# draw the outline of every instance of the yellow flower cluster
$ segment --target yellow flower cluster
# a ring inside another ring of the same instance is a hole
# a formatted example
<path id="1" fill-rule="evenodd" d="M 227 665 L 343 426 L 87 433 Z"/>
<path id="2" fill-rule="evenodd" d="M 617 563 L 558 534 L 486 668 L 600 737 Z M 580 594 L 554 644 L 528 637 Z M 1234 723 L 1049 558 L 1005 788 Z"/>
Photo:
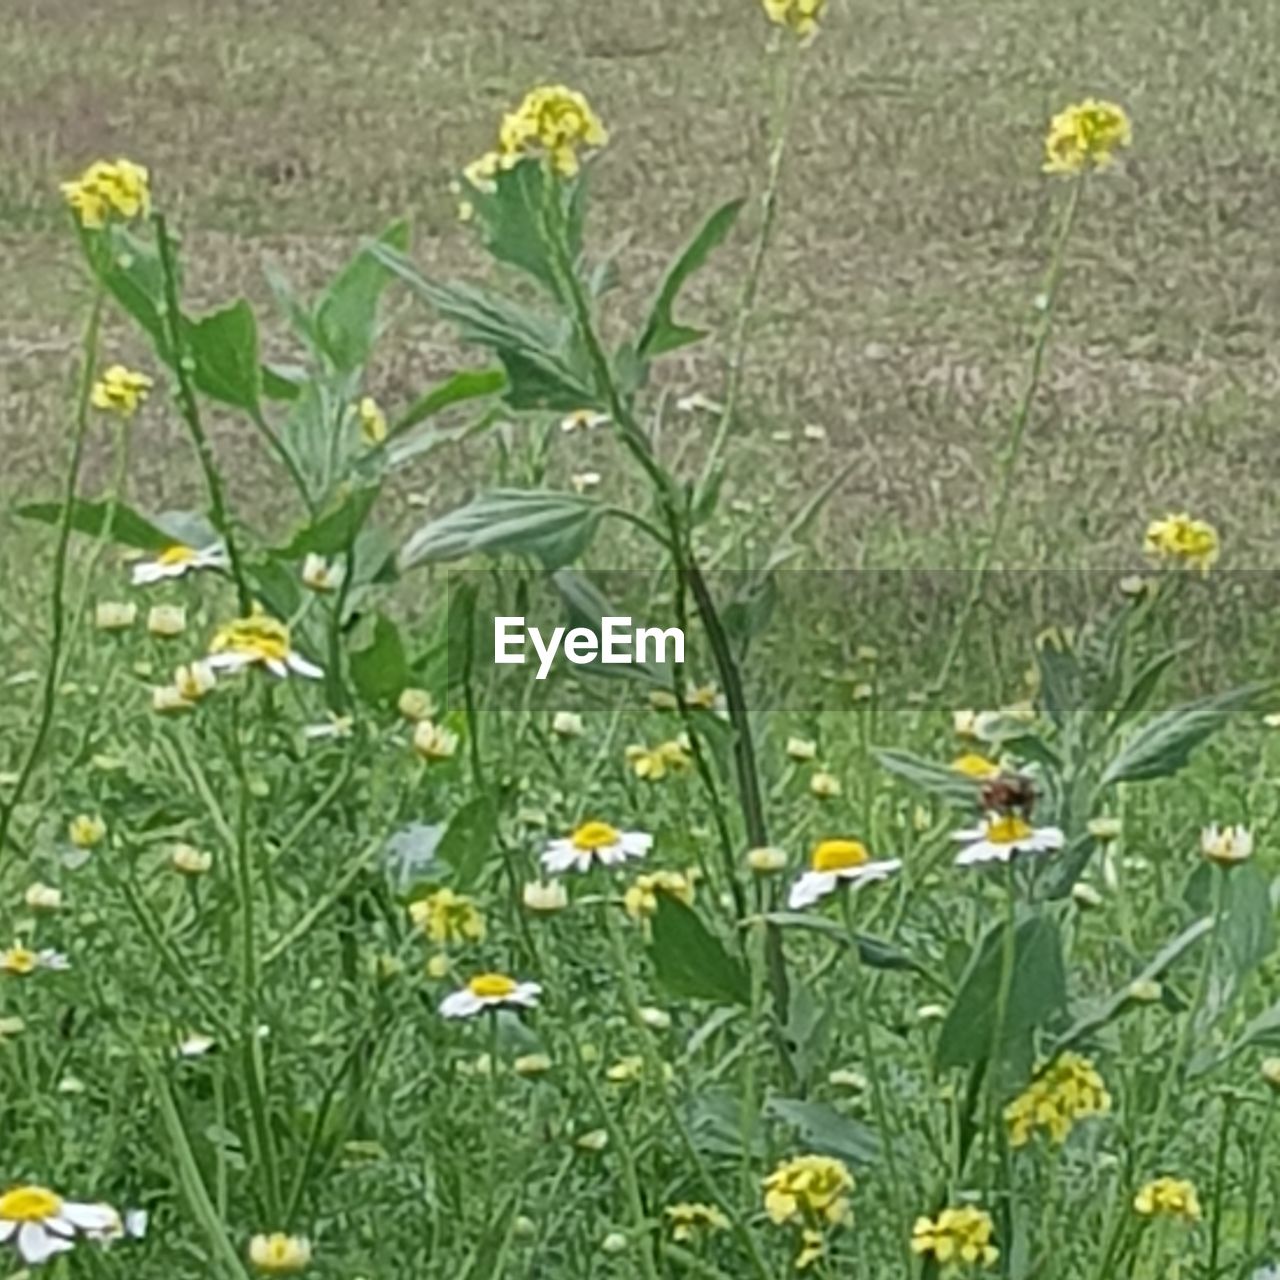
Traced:
<path id="1" fill-rule="evenodd" d="M 1195 1186 L 1189 1181 L 1163 1176 L 1150 1182 L 1140 1189 L 1134 1200 L 1134 1211 L 1142 1217 L 1162 1217 L 1179 1218 L 1190 1223 L 1198 1222 L 1203 1215 Z"/>
<path id="2" fill-rule="evenodd" d="M 624 896 L 624 905 L 628 915 L 635 919 L 643 919 L 653 916 L 657 910 L 659 892 L 674 898 L 690 906 L 694 899 L 695 872 L 658 871 L 648 874 L 640 875 L 627 889 Z"/>
<path id="3" fill-rule="evenodd" d="M 1025 1146 L 1039 1130 L 1044 1130 L 1052 1142 L 1059 1144 L 1065 1141 L 1077 1121 L 1093 1115 L 1105 1114 L 1111 1110 L 1111 1098 L 1092 1060 L 1072 1052 L 1060 1054 L 1025 1090 L 1007 1106 L 1004 1113 L 1010 1144 L 1015 1148 Z"/>
<path id="4" fill-rule="evenodd" d="M 931 1255 L 942 1266 L 989 1266 L 997 1259 L 999 1251 L 992 1243 L 993 1225 L 990 1215 L 983 1210 L 972 1206 L 943 1208 L 935 1220 L 922 1216 L 914 1224 L 910 1248 L 917 1255 Z"/>
<path id="5" fill-rule="evenodd" d="M 762 0 L 767 17 L 775 24 L 788 27 L 801 39 L 807 39 L 816 33 L 821 16 L 827 0 Z"/>
<path id="6" fill-rule="evenodd" d="M 486 934 L 485 920 L 472 898 L 443 888 L 410 904 L 409 913 L 413 922 L 431 941 L 441 944 L 483 941 Z"/>
<path id="7" fill-rule="evenodd" d="M 670 772 L 677 772 L 688 768 L 692 760 L 687 739 L 682 734 L 681 738 L 668 741 L 651 748 L 636 744 L 627 747 L 625 757 L 637 777 L 650 782 L 661 781 Z"/>
<path id="8" fill-rule="evenodd" d="M 465 168 L 464 177 L 474 189 L 492 192 L 497 175 L 531 156 L 546 157 L 554 173 L 570 178 L 576 176 L 581 166 L 579 150 L 605 147 L 609 134 L 583 94 L 561 85 L 538 86 L 530 91 L 515 110 L 505 115 L 500 126 L 497 150 L 487 152 Z"/>
<path id="9" fill-rule="evenodd" d="M 835 1225 L 846 1221 L 851 1216 L 848 1196 L 855 1186 L 853 1176 L 843 1162 L 831 1157 L 811 1154 L 793 1158 L 780 1164 L 764 1181 L 766 1213 L 775 1225 L 790 1223 L 807 1226 L 824 1223 Z"/>
<path id="10" fill-rule="evenodd" d="M 1057 174 L 1076 174 L 1090 168 L 1101 169 L 1111 165 L 1115 148 L 1130 146 L 1132 139 L 1131 123 L 1123 108 L 1115 104 L 1091 98 L 1067 108 L 1053 118 L 1046 140 L 1045 172 Z"/>
<path id="11" fill-rule="evenodd" d="M 720 1210 L 706 1204 L 683 1202 L 666 1207 L 665 1213 L 671 1225 L 673 1240 L 682 1243 L 696 1239 L 700 1232 L 710 1232 L 729 1229 L 729 1220 Z"/>
<path id="12" fill-rule="evenodd" d="M 1202 520 L 1194 519 L 1186 513 L 1179 513 L 1151 522 L 1145 534 L 1144 547 L 1146 554 L 1152 557 L 1207 572 L 1218 559 L 1220 548 L 1219 536 L 1214 526 Z"/>
<path id="13" fill-rule="evenodd" d="M 103 375 L 94 383 L 91 393 L 91 403 L 98 409 L 115 413 L 122 417 L 131 417 L 146 399 L 153 383 L 149 377 L 139 372 L 132 371 L 121 365 L 113 365 L 104 371 Z"/>
<path id="14" fill-rule="evenodd" d="M 112 215 L 128 220 L 148 213 L 150 208 L 149 177 L 147 169 L 123 158 L 113 162 L 99 161 L 90 166 L 79 178 L 61 185 L 62 194 L 85 229 L 101 229 Z"/>

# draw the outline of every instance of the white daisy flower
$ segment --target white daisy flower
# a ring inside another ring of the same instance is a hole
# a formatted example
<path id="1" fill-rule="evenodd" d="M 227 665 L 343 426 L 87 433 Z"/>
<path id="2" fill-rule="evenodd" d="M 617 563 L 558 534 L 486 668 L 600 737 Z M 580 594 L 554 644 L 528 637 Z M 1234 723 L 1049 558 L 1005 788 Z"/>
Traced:
<path id="1" fill-rule="evenodd" d="M 326 593 L 334 591 L 341 585 L 344 575 L 343 566 L 338 562 L 331 563 L 320 555 L 312 553 L 305 557 L 302 572 L 302 580 L 305 586 L 318 593 Z"/>
<path id="2" fill-rule="evenodd" d="M 180 1058 L 189 1059 L 201 1057 L 211 1052 L 218 1046 L 215 1038 L 202 1032 L 194 1031 L 189 1033 L 180 1041 L 175 1050 L 175 1056 Z"/>
<path id="3" fill-rule="evenodd" d="M 142 561 L 134 566 L 132 576 L 133 585 L 138 586 L 150 585 L 163 580 L 177 578 L 196 570 L 226 570 L 230 563 L 226 547 L 219 542 L 204 548 L 198 549 L 185 544 L 175 544 L 167 548 L 152 560 Z"/>
<path id="4" fill-rule="evenodd" d="M 1250 830 L 1242 825 L 1219 828 L 1216 823 L 1201 831 L 1201 850 L 1204 857 L 1222 867 L 1229 868 L 1247 860 L 1253 853 L 1253 838 Z"/>
<path id="5" fill-rule="evenodd" d="M 1018 854 L 1041 854 L 1054 852 L 1064 847 L 1063 831 L 1055 827 L 1036 828 L 1018 815 L 987 815 L 979 827 L 961 830 L 954 833 L 954 839 L 965 842 L 966 848 L 956 857 L 956 866 L 971 866 L 994 862 L 1008 863 Z"/>
<path id="6" fill-rule="evenodd" d="M 323 670 L 300 655 L 292 648 L 289 626 L 256 608 L 249 617 L 237 619 L 219 628 L 211 643 L 207 666 L 215 671 L 238 671 L 254 665 L 261 665 L 278 677 L 285 678 L 291 671 L 308 678 L 323 678 Z"/>
<path id="7" fill-rule="evenodd" d="M 581 409 L 570 413 L 561 419 L 560 424 L 561 430 L 566 433 L 571 433 L 594 429 L 609 423 L 611 418 L 606 414 L 588 409 Z"/>
<path id="8" fill-rule="evenodd" d="M 695 392 L 679 397 L 676 402 L 677 410 L 684 413 L 705 412 L 717 415 L 722 414 L 725 406 L 700 392 Z"/>
<path id="9" fill-rule="evenodd" d="M 653 836 L 640 832 L 623 832 L 604 822 L 589 821 L 579 826 L 567 837 L 551 841 L 542 856 L 542 864 L 548 872 L 559 874 L 572 869 L 586 873 L 595 862 L 605 866 L 619 865 L 630 859 L 644 858 L 653 845 Z"/>
<path id="10" fill-rule="evenodd" d="M 53 971 L 66 971 L 70 966 L 66 956 L 52 949 L 43 949 L 38 952 L 33 951 L 20 943 L 15 943 L 13 946 L 0 952 L 0 972 L 21 977 L 29 975 L 39 969 L 45 969 Z"/>
<path id="11" fill-rule="evenodd" d="M 865 846 L 857 840 L 829 839 L 818 843 L 811 854 L 810 867 L 792 886 L 788 899 L 788 909 L 799 910 L 812 905 L 844 884 L 854 887 L 886 879 L 900 871 L 902 864 L 900 860 L 872 861 Z"/>
<path id="12" fill-rule="evenodd" d="M 32 1266 L 42 1264 L 57 1255 L 73 1249 L 77 1234 L 98 1238 L 119 1226 L 121 1216 L 109 1205 L 67 1201 L 49 1189 L 34 1185 L 20 1185 L 0 1195 L 0 1242 L 13 1243 L 24 1262 Z"/>
<path id="13" fill-rule="evenodd" d="M 464 1018 L 474 1016 L 488 1009 L 496 1009 L 504 1007 L 535 1008 L 542 989 L 539 983 L 519 982 L 503 974 L 485 973 L 471 978 L 465 987 L 447 996 L 441 1003 L 439 1011 L 445 1018 Z"/>

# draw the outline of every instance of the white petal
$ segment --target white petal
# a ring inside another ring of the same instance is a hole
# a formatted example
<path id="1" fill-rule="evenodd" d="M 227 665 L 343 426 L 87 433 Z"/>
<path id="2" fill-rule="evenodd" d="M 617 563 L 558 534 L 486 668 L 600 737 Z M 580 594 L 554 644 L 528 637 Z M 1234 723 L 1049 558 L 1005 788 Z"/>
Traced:
<path id="1" fill-rule="evenodd" d="M 1047 827 L 1036 830 L 1035 835 L 1037 846 L 1045 850 L 1056 850 L 1061 848 L 1065 841 L 1064 833 L 1058 828 L 1054 827 Z"/>
<path id="2" fill-rule="evenodd" d="M 245 654 L 233 652 L 225 652 L 211 655 L 205 660 L 208 666 L 215 671 L 221 670 L 238 671 L 252 664 L 253 658 Z"/>
<path id="3" fill-rule="evenodd" d="M 536 1007 L 542 990 L 541 985 L 535 982 L 525 982 L 519 984 L 515 993 L 510 997 L 510 1001 L 528 1008 Z"/>
<path id="4" fill-rule="evenodd" d="M 1007 863 L 1012 855 L 1012 849 L 1006 845 L 1002 846 L 986 841 L 977 841 L 959 854 L 954 862 L 958 866 L 967 866 L 980 865 L 994 862 Z"/>
<path id="5" fill-rule="evenodd" d="M 595 850 L 595 857 L 603 866 L 614 866 L 622 864 L 627 860 L 628 854 L 621 843 L 612 845 Z"/>
<path id="6" fill-rule="evenodd" d="M 569 870 L 578 861 L 578 853 L 568 840 L 558 840 L 551 843 L 544 852 L 541 860 L 544 867 L 548 872 L 559 874 Z"/>
<path id="7" fill-rule="evenodd" d="M 837 877 L 834 873 L 809 871 L 803 874 L 792 886 L 788 899 L 788 907 L 792 910 L 799 910 L 812 905 L 833 891 L 837 883 Z"/>
<path id="8" fill-rule="evenodd" d="M 974 828 L 968 828 L 959 830 L 952 833 L 952 838 L 959 841 L 971 842 L 983 840 L 987 834 L 985 825 Z"/>
<path id="9" fill-rule="evenodd" d="M 40 1222 L 24 1222 L 18 1232 L 17 1243 L 18 1251 L 26 1262 L 33 1265 L 42 1263 L 59 1253 L 67 1251 L 74 1247 L 72 1242 L 50 1234 Z"/>
<path id="10" fill-rule="evenodd" d="M 864 883 L 870 883 L 886 879 L 897 873 L 903 864 L 898 860 L 884 860 L 865 864 L 862 866 L 837 872 L 837 876 L 855 886 Z"/>
<path id="11" fill-rule="evenodd" d="M 61 1213 L 74 1227 L 87 1231 L 103 1231 L 119 1224 L 120 1220 L 118 1212 L 110 1205 L 99 1203 L 85 1203 L 63 1202 Z"/>
<path id="12" fill-rule="evenodd" d="M 440 1014 L 447 1018 L 459 1018 L 473 1016 L 481 1011 L 485 1006 L 484 1001 L 468 990 L 464 989 L 448 995 L 441 1003 L 439 1007 Z"/>
<path id="13" fill-rule="evenodd" d="M 147 1210 L 136 1209 L 127 1211 L 124 1216 L 124 1228 L 127 1235 L 134 1239 L 141 1239 L 145 1237 L 149 1226 L 149 1214 Z"/>
<path id="14" fill-rule="evenodd" d="M 161 567 L 152 562 L 146 562 L 135 565 L 132 575 L 132 585 L 137 586 L 145 586 L 160 580 L 161 575 L 159 571 Z"/>
<path id="15" fill-rule="evenodd" d="M 625 832 L 621 835 L 620 843 L 624 853 L 631 857 L 644 857 L 651 849 L 654 841 L 652 835 L 642 832 Z"/>
<path id="16" fill-rule="evenodd" d="M 7 1242 L 18 1229 L 18 1223 L 11 1220 L 0 1220 L 0 1243 Z"/>
<path id="17" fill-rule="evenodd" d="M 315 679 L 323 678 L 324 674 L 323 669 L 304 658 L 296 652 L 290 652 L 287 659 L 288 666 L 296 673 L 306 678 Z"/>

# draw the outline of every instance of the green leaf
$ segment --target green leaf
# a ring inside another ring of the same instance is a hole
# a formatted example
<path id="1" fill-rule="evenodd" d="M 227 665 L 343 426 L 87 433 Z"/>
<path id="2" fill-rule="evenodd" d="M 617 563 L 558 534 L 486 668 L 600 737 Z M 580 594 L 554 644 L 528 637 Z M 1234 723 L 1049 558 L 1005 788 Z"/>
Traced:
<path id="1" fill-rule="evenodd" d="M 272 400 L 290 402 L 296 400 L 309 379 L 306 370 L 299 367 L 268 362 L 263 364 L 261 372 L 263 394 Z"/>
<path id="2" fill-rule="evenodd" d="M 508 383 L 505 399 L 515 409 L 545 409 L 566 412 L 600 406 L 582 355 L 570 347 L 568 327 L 554 325 L 533 311 L 480 287 L 459 283 L 429 281 L 404 256 L 385 246 L 372 246 L 370 252 L 457 329 L 462 339 L 493 351 L 503 365 Z"/>
<path id="3" fill-rule="evenodd" d="M 888 971 L 913 971 L 945 989 L 946 984 L 903 949 L 885 939 L 867 933 L 855 933 L 855 937 L 861 962 L 868 967 Z M 767 913 L 762 917 L 765 921 L 782 927 L 820 933 L 842 947 L 848 947 L 850 943 L 849 932 L 842 923 L 816 914 L 801 912 L 778 911 Z"/>
<path id="4" fill-rule="evenodd" d="M 569 627 L 584 627 L 599 635 L 604 617 L 619 617 L 619 609 L 608 601 L 596 585 L 580 569 L 560 568 L 551 575 L 552 583 L 566 605 Z M 638 680 L 654 687 L 670 689 L 672 681 L 671 668 L 650 662 L 608 663 L 597 660 L 577 667 L 577 671 L 607 678 Z"/>
<path id="5" fill-rule="evenodd" d="M 331 556 L 343 553 L 352 545 L 362 529 L 380 494 L 380 487 L 375 485 L 354 490 L 345 495 L 339 504 L 295 535 L 287 545 L 275 553 L 284 559 L 298 559 L 310 554 Z"/>
<path id="6" fill-rule="evenodd" d="M 1042 637 L 1036 647 L 1036 660 L 1040 678 L 1040 700 L 1052 724 L 1060 730 L 1065 730 L 1081 698 L 1081 677 L 1080 664 L 1067 639 L 1054 630 Z"/>
<path id="7" fill-rule="evenodd" d="M 350 670 L 352 679 L 360 695 L 370 704 L 385 703 L 395 698 L 410 682 L 409 663 L 399 630 L 392 620 L 379 612 L 374 619 L 371 641 L 367 646 L 352 651 L 350 655 Z"/>
<path id="8" fill-rule="evenodd" d="M 750 983 L 742 964 L 729 954 L 718 938 L 712 934 L 690 907 L 669 895 L 659 892 L 653 922 L 650 952 L 658 980 L 673 994 L 681 998 L 704 999 L 719 1004 L 750 1004 Z"/>
<path id="9" fill-rule="evenodd" d="M 501 369 L 485 369 L 460 371 L 419 397 L 413 404 L 391 427 L 391 437 L 399 435 L 429 418 L 457 404 L 498 394 L 506 385 L 506 377 Z"/>
<path id="10" fill-rule="evenodd" d="M 1276 930 L 1269 883 L 1260 868 L 1255 863 L 1247 863 L 1226 872 L 1215 869 L 1218 875 L 1227 875 L 1223 908 L 1222 934 L 1223 944 L 1239 983 L 1251 975 L 1273 951 L 1276 941 Z"/>
<path id="11" fill-rule="evenodd" d="M 157 251 L 153 244 L 134 235 L 125 226 L 111 225 L 100 235 L 84 237 L 83 242 L 91 265 L 102 284 L 126 313 L 130 315 L 150 338 L 162 360 L 167 364 L 173 364 L 162 315 L 164 304 L 163 273 Z"/>
<path id="12" fill-rule="evenodd" d="M 1098 786 L 1104 787 L 1121 782 L 1143 781 L 1170 776 L 1182 768 L 1195 748 L 1221 729 L 1234 715 L 1246 709 L 1267 686 L 1256 684 L 1174 707 L 1141 726 L 1128 740 L 1106 768 Z"/>
<path id="13" fill-rule="evenodd" d="M 907 751 L 890 749 L 873 749 L 873 754 L 883 768 L 914 786 L 941 797 L 950 804 L 960 807 L 972 807 L 977 803 L 978 791 L 973 780 L 948 767 L 928 760 Z"/>
<path id="14" fill-rule="evenodd" d="M 1166 670 L 1186 649 L 1185 644 L 1158 655 L 1145 664 L 1133 679 L 1121 705 L 1115 714 L 1111 727 L 1113 731 L 1120 729 L 1143 713 L 1155 692 Z"/>
<path id="15" fill-rule="evenodd" d="M 678 324 L 673 315 L 673 307 L 682 289 L 690 277 L 704 265 L 713 251 L 724 241 L 733 227 L 745 202 L 741 197 L 723 205 L 710 216 L 670 269 L 652 306 L 649 318 L 637 349 L 642 358 L 651 359 L 701 340 L 706 331 Z"/>
<path id="16" fill-rule="evenodd" d="M 450 821 L 436 851 L 438 857 L 453 869 L 455 884 L 460 888 L 467 888 L 476 882 L 488 861 L 497 834 L 497 813 L 492 797 L 482 795 L 473 799 L 458 810 Z"/>
<path id="17" fill-rule="evenodd" d="M 326 289 L 317 304 L 315 321 L 317 340 L 339 373 L 350 373 L 362 368 L 367 361 L 375 339 L 378 307 L 381 296 L 392 275 L 378 257 L 372 245 L 360 251 Z M 383 232 L 376 244 L 403 252 L 409 248 L 408 223 L 400 219 Z"/>
<path id="18" fill-rule="evenodd" d="M 185 336 L 194 364 L 193 378 L 198 388 L 213 399 L 257 414 L 262 386 L 262 371 L 259 358 L 257 325 L 252 308 L 243 299 L 186 325 Z"/>
<path id="19" fill-rule="evenodd" d="M 112 542 L 146 551 L 159 552 L 173 545 L 176 538 L 126 504 L 76 499 L 72 504 L 70 525 L 74 531 L 91 536 L 101 536 L 105 527 Z M 20 517 L 51 525 L 61 524 L 65 505 L 54 502 L 25 504 L 18 507 L 15 512 Z"/>
<path id="20" fill-rule="evenodd" d="M 779 1121 L 795 1129 L 800 1147 L 825 1155 L 832 1156 L 856 1167 L 868 1167 L 878 1162 L 881 1154 L 881 1142 L 874 1129 L 846 1116 L 825 1103 L 771 1095 L 765 1102 L 762 1112 L 768 1117 Z"/>
<path id="21" fill-rule="evenodd" d="M 1051 919 L 1036 916 L 1025 919 L 1015 926 L 1010 982 L 1000 1045 L 996 1046 L 1001 1063 L 1023 1056 L 1030 1048 L 1030 1032 L 1048 1022 L 1066 1007 L 1066 979 L 1059 928 Z M 996 1022 L 1004 961 L 1005 922 L 998 922 L 989 929 L 978 945 L 939 1034 L 936 1057 L 939 1069 L 975 1064 L 989 1059 L 996 1035 Z"/>
<path id="22" fill-rule="evenodd" d="M 399 554 L 402 570 L 426 563 L 459 559 L 472 554 L 514 553 L 534 558 L 548 568 L 557 568 L 577 558 L 591 541 L 605 508 L 586 497 L 533 490 L 495 490 L 427 524 L 410 537 Z"/>

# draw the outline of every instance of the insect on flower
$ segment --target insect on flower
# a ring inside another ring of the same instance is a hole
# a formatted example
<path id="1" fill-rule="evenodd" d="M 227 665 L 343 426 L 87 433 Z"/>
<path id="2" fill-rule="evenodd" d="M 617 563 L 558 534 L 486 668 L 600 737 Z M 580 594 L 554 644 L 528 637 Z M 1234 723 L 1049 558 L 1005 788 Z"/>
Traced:
<path id="1" fill-rule="evenodd" d="M 954 832 L 954 838 L 967 844 L 955 860 L 957 866 L 970 866 L 993 862 L 1008 863 L 1019 854 L 1047 854 L 1061 849 L 1064 843 L 1063 831 L 1055 827 L 1036 828 L 1024 818 L 1013 813 L 1003 815 L 989 814 L 978 827 Z"/>

